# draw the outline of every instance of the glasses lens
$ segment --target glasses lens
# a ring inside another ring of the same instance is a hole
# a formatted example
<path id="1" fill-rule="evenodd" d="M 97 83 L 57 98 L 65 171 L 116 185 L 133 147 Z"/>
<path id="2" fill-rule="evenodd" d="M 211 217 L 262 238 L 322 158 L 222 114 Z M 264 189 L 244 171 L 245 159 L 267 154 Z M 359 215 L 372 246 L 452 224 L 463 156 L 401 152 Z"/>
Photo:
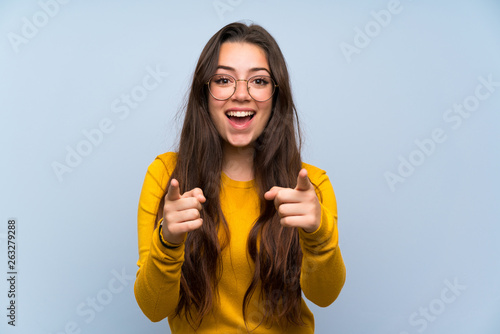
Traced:
<path id="1" fill-rule="evenodd" d="M 274 92 L 275 88 L 275 84 L 272 78 L 268 76 L 254 76 L 248 80 L 248 87 L 249 93 L 254 100 L 263 102 L 269 100 L 272 96 Z"/>
<path id="2" fill-rule="evenodd" d="M 224 100 L 229 99 L 234 92 L 236 87 L 236 82 L 233 77 L 228 75 L 216 74 L 210 79 L 209 84 L 209 88 L 210 92 L 214 98 L 220 100 Z"/>

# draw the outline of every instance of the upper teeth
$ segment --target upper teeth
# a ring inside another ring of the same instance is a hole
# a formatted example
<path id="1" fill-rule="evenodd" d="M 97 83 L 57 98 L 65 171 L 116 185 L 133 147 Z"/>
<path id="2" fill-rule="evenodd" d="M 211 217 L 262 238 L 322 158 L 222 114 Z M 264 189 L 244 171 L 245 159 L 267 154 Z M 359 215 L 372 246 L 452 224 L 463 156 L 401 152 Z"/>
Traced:
<path id="1" fill-rule="evenodd" d="M 228 116 L 237 117 L 244 117 L 253 115 L 255 113 L 252 111 L 230 111 L 226 113 Z"/>

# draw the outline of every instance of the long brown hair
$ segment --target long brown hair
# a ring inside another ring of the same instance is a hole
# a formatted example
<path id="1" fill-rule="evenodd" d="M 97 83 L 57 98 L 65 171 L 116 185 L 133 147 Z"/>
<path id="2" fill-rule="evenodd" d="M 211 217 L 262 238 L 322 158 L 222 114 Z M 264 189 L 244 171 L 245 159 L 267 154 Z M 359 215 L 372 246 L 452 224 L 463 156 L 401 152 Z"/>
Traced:
<path id="1" fill-rule="evenodd" d="M 273 37 L 259 25 L 247 25 L 240 23 L 233 23 L 224 27 L 209 40 L 201 54 L 196 67 L 185 111 L 185 117 L 179 143 L 177 163 L 171 177 L 179 181 L 181 193 L 197 187 L 202 189 L 207 200 L 201 212 L 204 224 L 198 229 L 189 233 L 185 242 L 185 261 L 182 267 L 179 302 L 176 309 L 176 316 L 184 316 L 194 329 L 199 327 L 204 316 L 211 312 L 217 293 L 217 287 L 222 271 L 221 252 L 230 240 L 229 230 L 222 211 L 219 197 L 223 155 L 223 143 L 209 114 L 208 107 L 209 96 L 206 83 L 216 70 L 221 45 L 225 42 L 242 42 L 254 44 L 262 48 L 266 54 L 272 78 L 279 84 L 273 99 L 272 113 L 266 127 L 254 144 L 254 174 L 260 200 L 260 214 L 248 236 L 248 253 L 255 266 L 255 272 L 244 298 L 242 310 L 246 324 L 248 305 L 260 281 L 261 295 L 265 306 L 259 325 L 275 323 L 286 326 L 290 324 L 302 325 L 301 308 L 300 272 L 302 256 L 297 229 L 282 226 L 273 203 L 264 199 L 264 193 L 273 186 L 295 187 L 297 175 L 301 167 L 300 147 L 301 141 L 297 114 L 292 98 L 288 72 L 282 52 Z M 159 209 L 159 217 L 163 209 L 163 200 Z"/>

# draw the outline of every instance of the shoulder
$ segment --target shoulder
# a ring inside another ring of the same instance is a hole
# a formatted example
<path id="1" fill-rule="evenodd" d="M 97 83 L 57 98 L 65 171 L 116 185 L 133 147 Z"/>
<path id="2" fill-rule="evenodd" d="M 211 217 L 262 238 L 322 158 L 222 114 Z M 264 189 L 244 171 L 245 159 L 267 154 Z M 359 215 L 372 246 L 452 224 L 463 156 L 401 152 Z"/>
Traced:
<path id="1" fill-rule="evenodd" d="M 308 177 L 310 178 L 312 182 L 320 180 L 325 177 L 326 177 L 326 171 L 315 166 L 302 162 L 302 168 L 304 168 L 306 169 L 308 173 Z"/>
<path id="2" fill-rule="evenodd" d="M 328 206 L 332 212 L 336 212 L 336 203 L 335 194 L 332 185 L 328 176 L 327 175 L 325 170 L 319 168 L 309 164 L 302 162 L 302 168 L 306 169 L 308 173 L 308 176 L 312 184 L 315 186 L 317 195 L 321 202 L 323 204 Z"/>
<path id="3" fill-rule="evenodd" d="M 167 152 L 157 156 L 155 160 L 161 162 L 168 170 L 175 168 L 176 163 L 178 154 L 175 152 Z"/>
<path id="4" fill-rule="evenodd" d="M 161 179 L 164 175 L 169 177 L 172 173 L 175 167 L 177 160 L 177 152 L 167 152 L 157 156 L 153 162 L 149 165 L 148 169 L 148 173 L 157 179 Z"/>

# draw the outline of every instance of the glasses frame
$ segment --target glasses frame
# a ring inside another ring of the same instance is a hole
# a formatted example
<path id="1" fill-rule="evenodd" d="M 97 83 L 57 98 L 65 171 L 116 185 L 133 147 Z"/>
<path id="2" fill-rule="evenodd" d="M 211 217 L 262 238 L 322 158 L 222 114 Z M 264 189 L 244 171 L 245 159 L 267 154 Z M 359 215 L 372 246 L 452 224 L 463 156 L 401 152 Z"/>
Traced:
<path id="1" fill-rule="evenodd" d="M 206 83 L 209 92 L 211 96 L 215 99 L 219 101 L 224 101 L 230 99 L 235 93 L 237 89 L 238 81 L 245 81 L 246 83 L 247 91 L 250 97 L 254 100 L 258 102 L 265 102 L 272 98 L 273 97 L 275 92 L 279 85 L 275 83 L 277 82 L 270 76 L 266 75 L 259 75 L 253 76 L 248 79 L 237 79 L 231 75 L 227 74 L 221 74 L 217 73 L 213 75 L 212 75 Z M 235 84 L 234 85 L 234 89 L 231 95 L 225 99 L 221 99 L 214 96 L 210 89 L 210 83 L 215 76 L 218 76 L 216 75 L 221 75 L 225 76 L 230 77 L 234 80 Z M 274 84 L 272 88 L 273 88 L 271 95 L 268 99 L 264 100 L 258 100 L 254 98 L 250 92 L 249 81 L 254 78 L 256 78 L 257 77 L 264 77 L 269 78 L 272 83 Z"/>

